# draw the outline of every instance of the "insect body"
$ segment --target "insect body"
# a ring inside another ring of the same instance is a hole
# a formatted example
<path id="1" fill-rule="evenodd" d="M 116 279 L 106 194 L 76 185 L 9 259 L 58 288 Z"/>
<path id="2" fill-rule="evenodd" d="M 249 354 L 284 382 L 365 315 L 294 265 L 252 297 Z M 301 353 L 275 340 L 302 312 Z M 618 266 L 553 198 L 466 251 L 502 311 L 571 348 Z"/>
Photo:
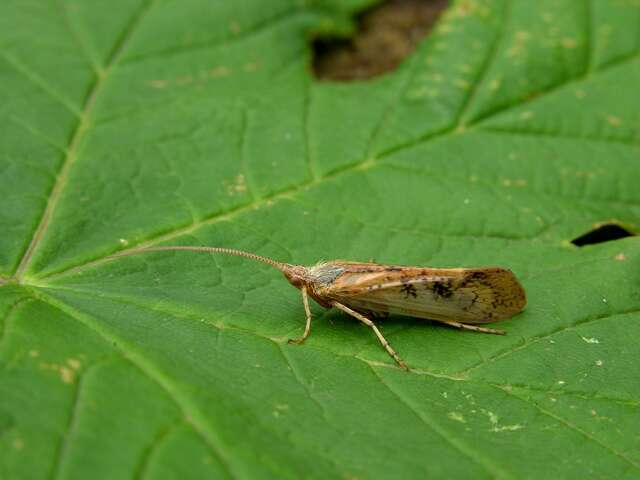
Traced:
<path id="1" fill-rule="evenodd" d="M 506 332 L 475 325 L 497 321 L 510 317 L 522 311 L 526 303 L 525 291 L 512 272 L 502 268 L 422 268 L 342 261 L 323 262 L 310 267 L 283 263 L 243 251 L 216 247 L 167 246 L 132 250 L 114 255 L 116 257 L 156 251 L 181 250 L 229 254 L 257 260 L 279 269 L 292 285 L 301 290 L 306 317 L 306 324 L 302 338 L 291 339 L 289 343 L 301 343 L 309 336 L 312 317 L 308 300 L 309 296 L 326 309 L 335 307 L 369 326 L 387 351 L 402 368 L 409 369 L 389 344 L 370 317 L 383 316 L 395 314 L 434 320 L 457 328 L 492 334 L 505 334 Z"/>

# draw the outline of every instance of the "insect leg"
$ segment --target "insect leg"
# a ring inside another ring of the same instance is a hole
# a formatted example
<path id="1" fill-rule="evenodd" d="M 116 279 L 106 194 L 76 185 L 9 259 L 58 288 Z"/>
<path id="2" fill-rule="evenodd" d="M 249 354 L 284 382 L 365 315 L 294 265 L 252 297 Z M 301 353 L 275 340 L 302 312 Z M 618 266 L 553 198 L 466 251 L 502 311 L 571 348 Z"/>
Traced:
<path id="1" fill-rule="evenodd" d="M 399 366 L 408 371 L 409 369 L 392 348 L 373 322 L 361 314 L 338 302 L 334 301 L 333 300 L 332 305 L 362 322 L 368 326 L 371 327 L 374 332 L 383 346 L 393 359 L 397 362 Z"/>
<path id="2" fill-rule="evenodd" d="M 502 330 L 494 329 L 461 323 L 459 322 L 453 321 L 437 320 L 440 322 L 451 326 L 456 328 L 474 331 L 483 333 L 487 333 L 501 335 L 505 335 L 506 331 Z"/>
<path id="3" fill-rule="evenodd" d="M 304 332 L 302 337 L 295 339 L 289 339 L 287 343 L 294 344 L 300 344 L 305 341 L 308 336 L 310 332 L 311 320 L 312 318 L 309 304 L 307 290 L 305 286 L 301 288 L 303 303 L 306 315 L 306 323 Z"/>

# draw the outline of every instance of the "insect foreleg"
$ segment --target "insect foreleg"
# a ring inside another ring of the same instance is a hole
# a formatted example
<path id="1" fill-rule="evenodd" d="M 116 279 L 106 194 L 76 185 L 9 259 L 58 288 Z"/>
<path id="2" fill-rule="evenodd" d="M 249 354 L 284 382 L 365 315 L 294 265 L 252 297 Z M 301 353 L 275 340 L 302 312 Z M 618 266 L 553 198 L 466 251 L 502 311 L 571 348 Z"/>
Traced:
<path id="1" fill-rule="evenodd" d="M 461 323 L 460 322 L 452 321 L 438 320 L 438 322 L 446 324 L 456 328 L 474 331 L 483 333 L 487 333 L 501 335 L 505 335 L 506 331 L 502 330 L 494 329 Z"/>
<path id="2" fill-rule="evenodd" d="M 311 321 L 312 317 L 309 304 L 307 291 L 306 286 L 302 286 L 301 289 L 303 303 L 306 315 L 306 323 L 304 332 L 302 337 L 295 339 L 289 339 L 287 343 L 292 343 L 299 344 L 305 341 L 308 336 L 309 336 L 310 332 Z"/>
<path id="3" fill-rule="evenodd" d="M 333 300 L 332 305 L 362 322 L 368 326 L 371 327 L 374 332 L 383 346 L 389 354 L 398 364 L 402 368 L 409 371 L 409 369 L 392 348 L 373 322 L 361 314 L 338 302 L 334 301 Z"/>

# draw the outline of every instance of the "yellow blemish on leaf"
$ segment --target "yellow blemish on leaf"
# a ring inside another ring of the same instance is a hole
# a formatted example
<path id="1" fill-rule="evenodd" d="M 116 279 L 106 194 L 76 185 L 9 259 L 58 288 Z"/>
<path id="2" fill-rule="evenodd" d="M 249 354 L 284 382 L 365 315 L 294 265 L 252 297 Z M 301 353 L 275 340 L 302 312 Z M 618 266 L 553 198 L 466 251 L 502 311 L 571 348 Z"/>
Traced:
<path id="1" fill-rule="evenodd" d="M 483 13 L 483 10 L 488 10 L 488 8 L 476 1 L 472 0 L 468 0 L 458 3 L 457 5 L 452 11 L 450 15 L 453 17 L 465 17 L 469 15 L 477 14 L 481 15 L 485 15 L 488 13 Z"/>
<path id="2" fill-rule="evenodd" d="M 520 114 L 520 119 L 525 120 L 527 120 L 533 117 L 534 115 L 534 113 L 530 111 L 525 111 Z"/>
<path id="3" fill-rule="evenodd" d="M 451 33 L 456 31 L 456 29 L 449 23 L 443 23 L 438 29 L 438 33 L 443 35 L 446 34 Z"/>
<path id="4" fill-rule="evenodd" d="M 60 376 L 64 383 L 69 384 L 73 382 L 75 378 L 75 374 L 74 374 L 73 370 L 69 369 L 68 367 L 60 366 L 59 369 Z"/>
<path id="5" fill-rule="evenodd" d="M 426 97 L 428 93 L 428 88 L 423 86 L 409 91 L 406 95 L 405 98 L 408 100 L 420 99 Z"/>
<path id="6" fill-rule="evenodd" d="M 498 415 L 493 412 L 482 409 L 481 412 L 488 416 L 490 424 L 492 425 L 489 431 L 494 432 L 513 431 L 525 428 L 522 424 L 506 425 L 503 426 L 499 425 L 499 419 Z"/>
<path id="7" fill-rule="evenodd" d="M 577 47 L 578 43 L 574 38 L 566 37 L 561 40 L 561 45 L 566 49 L 573 49 Z"/>
<path id="8" fill-rule="evenodd" d="M 481 411 L 488 417 L 491 424 L 496 425 L 498 422 L 498 416 L 493 412 L 482 409 Z"/>
<path id="9" fill-rule="evenodd" d="M 512 46 L 507 50 L 507 57 L 514 57 L 522 54 L 527 45 L 527 44 L 531 37 L 530 33 L 526 31 L 520 31 L 515 34 Z"/>
<path id="10" fill-rule="evenodd" d="M 82 364 L 81 363 L 78 359 L 73 358 L 69 358 L 67 359 L 67 363 L 74 371 L 78 371 L 81 367 Z"/>
<path id="11" fill-rule="evenodd" d="M 452 411 L 453 412 L 449 412 L 447 416 L 451 419 L 462 423 L 466 423 L 466 421 L 464 417 L 461 413 Z"/>
<path id="12" fill-rule="evenodd" d="M 620 126 L 622 122 L 621 122 L 620 118 L 612 115 L 608 115 L 607 117 L 606 115 L 606 121 L 611 125 L 615 127 L 619 127 Z"/>
<path id="13" fill-rule="evenodd" d="M 246 184 L 246 180 L 243 174 L 238 174 L 235 178 L 234 182 L 230 184 L 225 181 L 227 188 L 228 195 L 233 196 L 237 194 L 246 192 L 247 188 Z"/>
<path id="14" fill-rule="evenodd" d="M 614 258 L 615 260 L 620 261 L 625 261 L 626 259 L 626 257 L 624 253 L 618 253 Z"/>
<path id="15" fill-rule="evenodd" d="M 601 360 L 596 360 L 595 365 L 601 367 L 599 366 L 603 366 L 603 361 Z"/>
<path id="16" fill-rule="evenodd" d="M 39 356 L 40 352 L 37 350 L 30 350 L 29 352 L 29 356 L 33 358 L 35 358 Z"/>
<path id="17" fill-rule="evenodd" d="M 176 80 L 176 84 L 182 86 L 188 85 L 192 83 L 193 83 L 193 77 L 189 75 L 185 75 L 187 76 L 182 76 L 177 78 Z"/>
<path id="18" fill-rule="evenodd" d="M 66 366 L 57 364 L 41 363 L 40 366 L 43 369 L 47 370 L 51 370 L 58 373 L 63 383 L 67 384 L 71 384 L 75 379 L 75 372 L 70 368 Z"/>
<path id="19" fill-rule="evenodd" d="M 13 448 L 16 450 L 22 450 L 24 447 L 24 441 L 20 438 L 15 438 L 12 443 Z"/>
<path id="20" fill-rule="evenodd" d="M 502 185 L 506 187 L 516 186 L 521 188 L 526 186 L 527 184 L 527 180 L 523 179 L 509 179 L 505 178 L 501 180 Z"/>
<path id="21" fill-rule="evenodd" d="M 513 425 L 497 426 L 493 427 L 490 431 L 494 432 L 513 431 L 519 430 L 525 428 L 523 425 L 519 424 L 515 424 Z"/>
<path id="22" fill-rule="evenodd" d="M 245 72 L 255 72 L 258 68 L 258 63 L 254 62 L 252 62 L 245 64 L 244 67 L 243 66 Z"/>
<path id="23" fill-rule="evenodd" d="M 230 69 L 224 66 L 219 66 L 214 68 L 209 71 L 209 77 L 212 78 L 217 78 L 226 76 L 230 75 L 231 71 Z"/>
<path id="24" fill-rule="evenodd" d="M 148 82 L 149 85 L 154 88 L 159 89 L 165 88 L 168 84 L 168 80 L 163 80 L 160 79 L 156 80 L 152 80 Z"/>
<path id="25" fill-rule="evenodd" d="M 580 89 L 575 91 L 575 96 L 580 99 L 584 98 L 586 96 L 586 92 L 583 90 Z"/>
<path id="26" fill-rule="evenodd" d="M 229 28 L 230 32 L 236 34 L 240 33 L 241 29 L 241 28 L 240 24 L 236 21 L 232 21 L 231 23 L 230 21 Z"/>

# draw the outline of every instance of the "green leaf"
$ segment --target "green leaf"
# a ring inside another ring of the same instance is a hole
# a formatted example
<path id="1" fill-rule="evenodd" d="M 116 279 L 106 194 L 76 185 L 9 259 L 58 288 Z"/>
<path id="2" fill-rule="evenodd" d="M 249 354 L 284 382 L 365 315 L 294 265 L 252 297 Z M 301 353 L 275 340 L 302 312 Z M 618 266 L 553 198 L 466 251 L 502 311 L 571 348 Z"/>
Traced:
<path id="1" fill-rule="evenodd" d="M 635 237 L 577 248 L 569 241 L 604 222 L 617 222 L 636 234 L 640 228 L 640 9 L 636 0 L 459 1 L 449 8 L 431 34 L 396 71 L 366 83 L 317 83 L 310 72 L 309 36 L 316 32 L 346 31 L 352 15 L 371 1 L 181 1 L 9 1 L 2 4 L 0 19 L 0 165 L 3 202 L 0 223 L 0 478 L 33 478 L 637 478 L 640 474 L 639 406 L 640 245 Z M 366 326 L 315 305 L 311 338 L 301 347 L 286 342 L 303 331 L 304 313 L 299 294 L 271 267 L 236 258 L 174 251 L 111 259 L 109 254 L 157 244 L 227 246 L 302 265 L 335 258 L 410 265 L 455 266 L 499 265 L 512 269 L 524 283 L 529 303 L 525 312 L 500 324 L 509 333 L 503 337 L 456 331 L 416 319 L 396 317 L 379 323 L 382 331 L 413 371 L 399 371 Z"/>

